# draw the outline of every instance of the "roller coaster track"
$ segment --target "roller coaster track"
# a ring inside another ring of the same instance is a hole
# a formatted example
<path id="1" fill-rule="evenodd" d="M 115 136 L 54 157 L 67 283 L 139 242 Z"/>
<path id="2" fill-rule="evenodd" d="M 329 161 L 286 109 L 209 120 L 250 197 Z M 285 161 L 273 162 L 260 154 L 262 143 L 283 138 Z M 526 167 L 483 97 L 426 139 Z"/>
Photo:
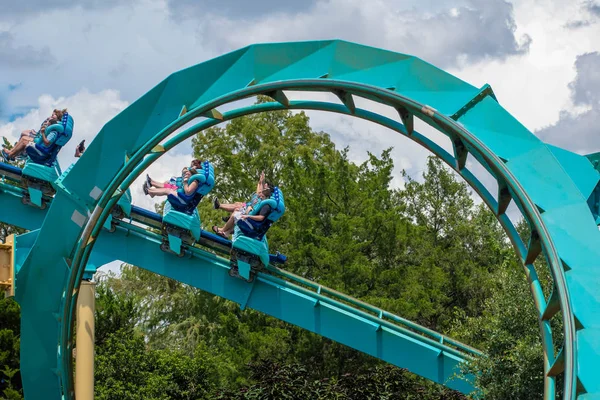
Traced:
<path id="1" fill-rule="evenodd" d="M 154 237 L 144 229 L 123 221 L 112 235 L 102 228 L 112 209 L 129 185 L 145 168 L 178 143 L 210 126 L 247 114 L 283 109 L 315 109 L 355 116 L 383 125 L 424 146 L 457 171 L 474 189 L 497 216 L 522 262 L 538 313 L 544 353 L 545 399 L 556 398 L 556 378 L 562 374 L 565 399 L 592 399 L 600 395 L 600 273 L 598 268 L 600 235 L 597 227 L 600 195 L 600 175 L 588 158 L 543 143 L 500 106 L 488 84 L 479 89 L 417 58 L 342 41 L 309 42 L 252 45 L 172 74 L 105 125 L 81 159 L 54 183 L 57 192 L 48 211 L 26 209 L 0 219 L 5 222 L 23 219 L 40 229 L 17 238 L 18 264 L 15 295 L 22 308 L 21 366 L 24 389 L 27 399 L 72 398 L 72 321 L 79 286 L 88 264 L 120 259 L 230 299 L 318 333 L 462 391 L 471 391 L 470 382 L 448 379 L 456 366 L 474 352 L 464 345 L 451 346 L 438 334 L 415 328 L 369 306 L 357 308 L 358 302 L 275 269 L 249 284 L 226 276 L 227 262 L 213 254 L 193 247 L 183 259 L 160 253 Z M 448 136 L 453 146 L 452 155 L 414 129 L 414 116 Z M 532 231 L 528 244 L 521 240 L 505 212 L 511 200 L 519 208 Z M 497 180 L 498 194 L 491 194 L 466 166 L 469 155 L 479 162 Z M 298 90 L 333 92 L 342 102 L 290 101 L 285 93 Z M 533 263 L 540 255 L 546 258 L 553 280 L 552 294 L 545 298 Z M 355 106 L 356 96 L 396 108 L 400 117 L 395 120 Z M 221 114 L 217 107 L 258 94 L 268 95 L 277 102 L 243 107 Z M 555 349 L 550 318 L 562 318 L 562 347 Z M 1 200 L 18 208 L 18 194 L 3 186 Z"/>

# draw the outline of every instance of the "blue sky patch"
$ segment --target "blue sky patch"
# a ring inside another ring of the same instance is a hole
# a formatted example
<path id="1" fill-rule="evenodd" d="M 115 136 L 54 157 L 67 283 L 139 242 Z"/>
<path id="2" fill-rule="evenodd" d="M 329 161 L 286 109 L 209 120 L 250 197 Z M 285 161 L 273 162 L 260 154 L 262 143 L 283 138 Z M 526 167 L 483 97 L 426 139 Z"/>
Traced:
<path id="1" fill-rule="evenodd" d="M 22 82 L 18 82 L 20 83 L 10 84 L 8 86 L 8 90 L 11 92 L 16 90 L 23 86 L 23 84 Z"/>

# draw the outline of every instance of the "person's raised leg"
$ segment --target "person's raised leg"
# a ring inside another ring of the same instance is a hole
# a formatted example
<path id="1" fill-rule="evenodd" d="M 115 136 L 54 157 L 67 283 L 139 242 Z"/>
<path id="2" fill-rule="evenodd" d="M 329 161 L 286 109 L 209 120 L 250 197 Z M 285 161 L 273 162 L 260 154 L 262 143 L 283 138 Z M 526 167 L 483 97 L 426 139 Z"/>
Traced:
<path id="1" fill-rule="evenodd" d="M 224 226 L 224 227 L 220 228 L 215 225 L 212 228 L 215 233 L 225 238 L 232 232 L 235 225 L 235 220 L 233 212 Z"/>
<path id="2" fill-rule="evenodd" d="M 162 182 L 156 181 L 150 178 L 149 180 L 150 184 L 150 186 L 157 188 L 165 188 L 164 182 Z"/>
<path id="3" fill-rule="evenodd" d="M 232 234 L 235 227 L 235 225 L 241 213 L 239 211 L 235 211 L 237 212 L 232 213 L 228 221 L 227 222 L 221 230 L 224 234 L 228 235 Z"/>
<path id="4" fill-rule="evenodd" d="M 230 213 L 235 211 L 245 206 L 245 202 L 227 203 L 220 203 L 218 199 L 218 198 L 215 197 L 213 201 L 213 205 L 215 209 L 220 209 Z"/>
<path id="5" fill-rule="evenodd" d="M 170 194 L 176 195 L 178 193 L 177 192 L 171 189 L 165 188 L 157 188 L 151 187 L 153 188 L 148 188 L 148 193 L 151 197 L 160 196 L 167 196 Z"/>
<path id="6" fill-rule="evenodd" d="M 220 209 L 221 209 L 227 212 L 231 213 L 235 211 L 241 207 L 236 203 L 234 204 L 220 204 L 219 210 Z"/>
<path id="7" fill-rule="evenodd" d="M 25 130 L 21 132 L 20 137 L 20 138 L 27 137 L 34 137 L 36 133 L 36 131 L 34 130 Z"/>
<path id="8" fill-rule="evenodd" d="M 146 175 L 146 182 L 148 186 L 149 187 L 162 188 L 166 187 L 165 186 L 163 182 L 156 181 L 151 178 L 150 177 L 147 173 Z"/>
<path id="9" fill-rule="evenodd" d="M 11 150 L 4 150 L 6 154 L 7 154 L 9 158 L 13 158 L 19 155 L 23 152 L 24 152 L 27 145 L 32 141 L 25 137 L 22 137 L 17 143 Z"/>

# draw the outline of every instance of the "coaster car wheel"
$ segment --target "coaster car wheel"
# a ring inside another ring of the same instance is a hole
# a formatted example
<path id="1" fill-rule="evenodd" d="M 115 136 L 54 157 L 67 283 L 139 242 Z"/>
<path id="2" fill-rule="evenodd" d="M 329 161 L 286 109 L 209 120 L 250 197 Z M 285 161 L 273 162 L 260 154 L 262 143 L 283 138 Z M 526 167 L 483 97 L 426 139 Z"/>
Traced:
<path id="1" fill-rule="evenodd" d="M 238 266 L 237 262 L 237 258 L 235 254 L 232 250 L 231 255 L 230 264 L 230 268 L 228 272 L 229 276 L 239 278 Z"/>
<path id="2" fill-rule="evenodd" d="M 241 278 L 245 281 L 249 283 L 251 283 L 255 280 L 256 274 L 256 273 L 251 270 L 249 275 L 249 279 Z"/>

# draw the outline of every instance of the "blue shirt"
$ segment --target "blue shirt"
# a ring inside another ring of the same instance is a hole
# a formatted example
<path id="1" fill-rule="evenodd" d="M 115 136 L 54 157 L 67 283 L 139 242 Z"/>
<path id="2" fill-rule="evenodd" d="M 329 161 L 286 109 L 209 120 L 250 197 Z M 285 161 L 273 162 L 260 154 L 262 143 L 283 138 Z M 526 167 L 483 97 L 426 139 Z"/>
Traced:
<path id="1" fill-rule="evenodd" d="M 43 140 L 43 139 L 40 135 L 38 144 L 47 148 L 49 148 L 54 143 L 58 136 L 58 134 L 56 131 L 52 131 L 46 135 L 46 138 L 50 143 L 46 145 L 46 144 Z"/>

